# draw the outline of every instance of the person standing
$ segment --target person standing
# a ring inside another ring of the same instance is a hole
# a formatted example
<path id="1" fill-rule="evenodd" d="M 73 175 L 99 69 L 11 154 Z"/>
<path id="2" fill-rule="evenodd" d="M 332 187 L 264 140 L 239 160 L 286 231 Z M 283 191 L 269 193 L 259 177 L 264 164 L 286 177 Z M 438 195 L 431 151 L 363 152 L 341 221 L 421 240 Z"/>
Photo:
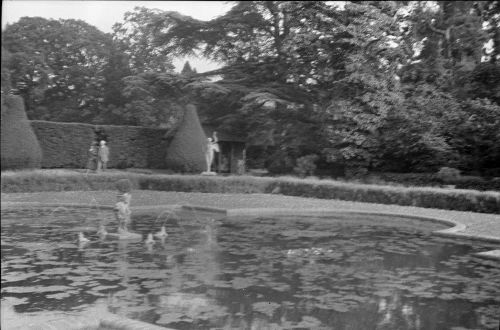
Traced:
<path id="1" fill-rule="evenodd" d="M 98 171 L 103 170 L 103 171 L 107 169 L 107 163 L 109 160 L 109 149 L 106 144 L 106 141 L 102 140 L 101 139 L 98 154 Z"/>
<path id="2" fill-rule="evenodd" d="M 90 171 L 94 171 L 98 168 L 97 167 L 98 149 L 97 142 L 92 142 L 88 151 L 88 156 L 87 169 L 86 173 L 87 175 Z"/>

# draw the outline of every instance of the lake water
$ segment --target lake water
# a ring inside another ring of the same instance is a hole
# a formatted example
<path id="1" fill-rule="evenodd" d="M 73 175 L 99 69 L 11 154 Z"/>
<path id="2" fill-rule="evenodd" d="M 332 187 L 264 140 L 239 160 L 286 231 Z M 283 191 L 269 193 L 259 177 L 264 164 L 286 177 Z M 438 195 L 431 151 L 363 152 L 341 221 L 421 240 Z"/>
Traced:
<path id="1" fill-rule="evenodd" d="M 2 210 L 1 237 L 2 304 L 10 303 L 16 313 L 56 313 L 76 311 L 97 304 L 111 312 L 158 325 L 179 329 L 415 329 L 498 329 L 500 310 L 500 262 L 478 258 L 473 254 L 500 246 L 472 241 L 464 242 L 430 235 L 439 225 L 428 225 L 424 231 L 414 221 L 399 227 L 387 226 L 381 217 L 365 216 L 318 218 L 247 218 L 210 220 L 207 215 L 183 212 L 180 221 L 164 221 L 166 216 L 145 215 L 133 218 L 132 230 L 144 234 L 158 231 L 163 221 L 169 234 L 165 240 L 156 239 L 154 246 L 146 246 L 143 241 L 100 240 L 95 233 L 99 222 L 106 221 L 110 231 L 116 228 L 111 212 L 92 209 L 47 209 L 33 210 Z M 81 230 L 92 242 L 80 247 L 75 238 Z"/>

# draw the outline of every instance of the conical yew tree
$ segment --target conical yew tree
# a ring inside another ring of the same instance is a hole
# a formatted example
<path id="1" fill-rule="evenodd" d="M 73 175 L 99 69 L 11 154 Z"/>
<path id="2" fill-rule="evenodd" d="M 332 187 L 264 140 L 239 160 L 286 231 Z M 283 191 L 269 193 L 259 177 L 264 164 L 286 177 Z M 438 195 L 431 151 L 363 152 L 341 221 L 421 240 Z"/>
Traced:
<path id="1" fill-rule="evenodd" d="M 20 96 L 12 95 L 2 95 L 1 102 L 2 111 L 1 118 L 1 170 L 13 169 L 40 168 L 41 164 L 42 153 L 39 143 L 27 118 L 24 107 L 23 100 Z"/>
<path id="2" fill-rule="evenodd" d="M 206 170 L 205 155 L 207 139 L 205 135 L 199 120 L 195 105 L 189 104 L 186 108 L 184 116 L 167 150 L 166 163 L 168 168 L 182 172 L 201 172 Z"/>

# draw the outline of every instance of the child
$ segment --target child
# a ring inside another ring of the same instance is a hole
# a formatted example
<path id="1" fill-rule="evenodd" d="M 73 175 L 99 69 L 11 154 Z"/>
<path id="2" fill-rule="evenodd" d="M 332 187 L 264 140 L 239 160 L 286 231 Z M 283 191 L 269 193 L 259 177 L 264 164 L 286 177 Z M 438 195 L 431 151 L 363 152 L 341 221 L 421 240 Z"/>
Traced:
<path id="1" fill-rule="evenodd" d="M 118 232 L 128 232 L 128 225 L 130 222 L 130 217 L 131 213 L 130 208 L 131 194 L 130 196 L 131 186 L 131 182 L 127 179 L 122 179 L 117 181 L 116 186 L 118 191 L 117 198 L 117 202 L 115 205 L 115 216 L 118 222 Z"/>
<path id="2" fill-rule="evenodd" d="M 93 171 L 97 169 L 97 157 L 98 151 L 97 144 L 96 142 L 92 142 L 88 151 L 88 158 L 87 169 L 86 174 L 88 174 L 90 170 L 94 170 Z"/>
<path id="3" fill-rule="evenodd" d="M 97 167 L 98 171 L 102 169 L 104 171 L 107 167 L 107 163 L 109 159 L 109 149 L 106 145 L 106 141 L 102 140 L 101 139 L 98 154 L 98 165 Z"/>

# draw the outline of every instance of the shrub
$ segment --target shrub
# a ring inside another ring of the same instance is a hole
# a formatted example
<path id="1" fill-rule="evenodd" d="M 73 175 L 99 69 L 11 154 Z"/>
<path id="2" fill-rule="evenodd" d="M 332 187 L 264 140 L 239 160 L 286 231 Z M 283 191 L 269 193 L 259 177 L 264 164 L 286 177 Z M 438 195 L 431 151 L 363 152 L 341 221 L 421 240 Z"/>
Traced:
<path id="1" fill-rule="evenodd" d="M 366 185 L 362 184 L 342 183 L 334 181 L 319 181 L 314 180 L 288 179 L 274 181 L 269 189 L 280 188 L 280 192 L 284 195 L 356 201 L 362 202 L 386 204 L 392 204 L 412 206 L 453 210 L 492 213 L 500 213 L 500 193 L 492 192 L 484 192 L 461 190 L 450 190 L 435 188 L 414 188 L 386 186 Z"/>
<path id="2" fill-rule="evenodd" d="M 372 173 L 358 180 L 362 183 L 384 185 L 393 185 L 438 187 L 442 185 L 444 181 L 437 176 L 437 173 L 401 173 L 380 172 L 376 173 Z M 492 178 L 488 179 L 477 176 L 461 176 L 450 179 L 445 183 L 455 185 L 455 188 L 460 189 L 465 189 L 485 191 L 485 190 L 494 191 L 500 191 L 500 178 Z"/>
<path id="3" fill-rule="evenodd" d="M 458 169 L 447 167 L 441 167 L 437 174 L 437 178 L 441 180 L 445 183 L 452 183 L 460 178 L 460 172 Z"/>
<path id="4" fill-rule="evenodd" d="M 95 190 L 115 190 L 117 180 L 124 179 L 129 179 L 134 189 L 139 188 L 139 182 L 140 174 L 133 175 L 118 173 L 107 173 L 102 175 L 96 174 L 86 175 L 76 172 L 69 172 L 65 170 L 55 170 L 49 171 L 34 170 L 36 171 L 2 172 L 2 179 L 1 186 L 2 192 L 30 192 L 53 191 L 67 191 L 80 190 L 84 191 Z"/>
<path id="5" fill-rule="evenodd" d="M 456 188 L 461 189 L 469 189 L 487 191 L 485 190 L 494 191 L 500 191 L 500 178 L 494 178 L 490 180 L 486 180 L 480 177 L 470 176 L 462 176 L 457 180 L 452 183 L 456 185 Z"/>
<path id="6" fill-rule="evenodd" d="M 42 152 L 37 138 L 32 129 L 26 115 L 24 107 L 23 100 L 20 96 L 6 95 L 2 94 L 1 103 L 2 112 L 1 129 L 1 170 L 10 169 L 39 168 L 41 166 Z"/>
<path id="7" fill-rule="evenodd" d="M 132 189 L 132 184 L 130 180 L 128 179 L 121 179 L 117 181 L 115 185 L 117 190 L 122 193 L 129 193 Z"/>
<path id="8" fill-rule="evenodd" d="M 277 174 L 290 173 L 293 169 L 294 160 L 286 150 L 282 150 L 278 149 L 271 153 L 268 158 L 266 163 L 266 167 L 270 174 Z"/>
<path id="9" fill-rule="evenodd" d="M 393 184 L 409 186 L 440 186 L 442 182 L 437 178 L 436 173 L 403 173 L 381 172 L 371 173 L 364 178 L 363 183 L 378 184 Z"/>
<path id="10" fill-rule="evenodd" d="M 311 154 L 311 155 L 304 156 L 297 159 L 297 164 L 294 168 L 294 172 L 298 174 L 299 176 L 304 177 L 307 175 L 313 175 L 316 169 L 316 165 L 315 163 L 319 158 L 319 156 L 315 154 Z"/>
<path id="11" fill-rule="evenodd" d="M 174 137 L 167 150 L 166 159 L 166 166 L 171 169 L 183 172 L 201 172 L 206 170 L 205 154 L 207 139 L 200 123 L 195 106 L 193 105 L 188 105 L 183 118 Z"/>
<path id="12" fill-rule="evenodd" d="M 350 166 L 345 168 L 344 173 L 345 177 L 349 179 L 354 179 L 359 180 L 366 176 L 368 173 L 368 168 L 364 167 L 358 165 L 356 166 Z"/>

